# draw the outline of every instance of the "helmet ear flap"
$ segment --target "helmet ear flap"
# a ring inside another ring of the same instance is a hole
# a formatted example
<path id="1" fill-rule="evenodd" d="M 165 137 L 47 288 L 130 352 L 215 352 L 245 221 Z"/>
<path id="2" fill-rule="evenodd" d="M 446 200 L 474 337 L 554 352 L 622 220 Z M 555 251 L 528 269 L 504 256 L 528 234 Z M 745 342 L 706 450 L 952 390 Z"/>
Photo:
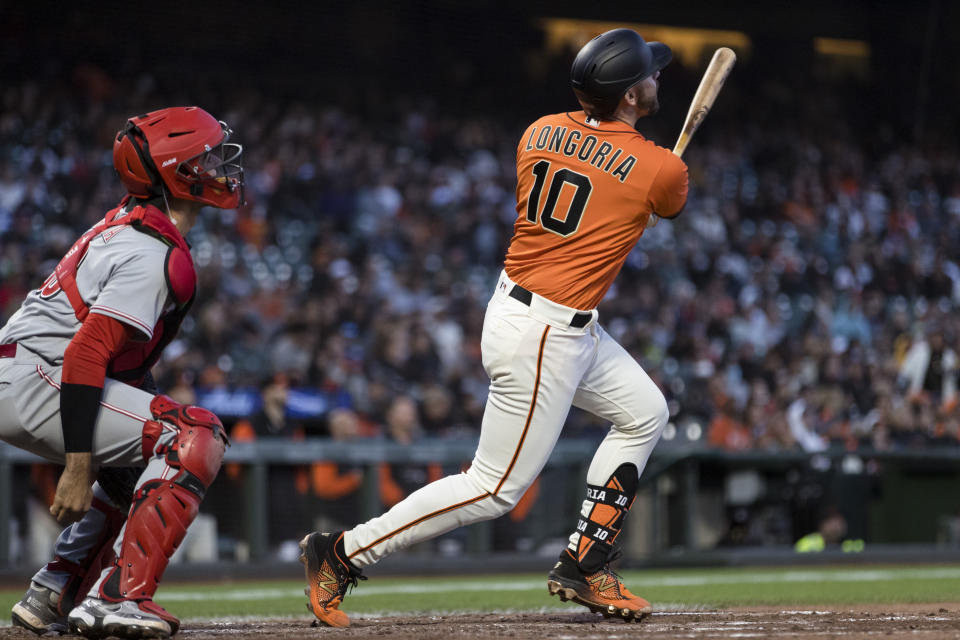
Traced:
<path id="1" fill-rule="evenodd" d="M 137 125 L 132 120 L 127 122 L 127 125 L 121 135 L 128 138 L 141 163 L 147 176 L 152 182 L 150 189 L 151 194 L 155 196 L 159 196 L 163 195 L 163 181 L 149 151 L 149 144 L 145 136 Z"/>
<path id="2" fill-rule="evenodd" d="M 203 189 L 203 185 L 200 183 L 192 183 L 189 188 L 189 191 L 192 196 L 198 197 L 202 195 Z"/>

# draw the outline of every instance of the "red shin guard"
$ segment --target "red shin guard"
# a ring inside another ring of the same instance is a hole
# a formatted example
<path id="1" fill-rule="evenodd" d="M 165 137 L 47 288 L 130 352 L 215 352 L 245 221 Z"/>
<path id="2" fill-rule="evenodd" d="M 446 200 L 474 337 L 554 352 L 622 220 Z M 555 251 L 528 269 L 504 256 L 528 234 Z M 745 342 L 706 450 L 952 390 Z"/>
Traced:
<path id="1" fill-rule="evenodd" d="M 184 538 L 187 528 L 197 514 L 201 497 L 172 481 L 150 480 L 139 489 L 124 535 L 119 558 L 109 576 L 100 589 L 102 596 L 109 600 L 132 600 L 151 599 L 172 554 Z"/>
<path id="2" fill-rule="evenodd" d="M 217 475 L 225 449 L 226 437 L 219 419 L 209 411 L 196 407 L 185 407 L 164 396 L 157 396 L 150 406 L 155 420 L 177 426 L 180 432 L 171 444 L 156 451 L 156 455 L 165 455 L 167 465 L 178 472 L 169 479 L 158 478 L 146 481 L 136 493 L 118 557 L 113 568 L 100 587 L 100 597 L 108 601 L 131 600 L 145 601 L 151 600 L 171 556 L 182 541 L 190 524 L 196 516 L 206 489 Z M 149 432 L 149 422 L 145 429 L 145 440 Z M 163 611 L 165 619 L 173 618 Z"/>

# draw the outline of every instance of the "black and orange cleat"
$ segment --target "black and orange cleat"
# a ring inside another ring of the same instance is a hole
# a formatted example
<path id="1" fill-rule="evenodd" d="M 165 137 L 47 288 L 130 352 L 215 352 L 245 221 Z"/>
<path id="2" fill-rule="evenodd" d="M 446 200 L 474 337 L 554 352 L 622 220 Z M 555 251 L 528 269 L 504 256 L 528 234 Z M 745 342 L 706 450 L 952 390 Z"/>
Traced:
<path id="1" fill-rule="evenodd" d="M 307 608 L 316 616 L 319 623 L 333 627 L 348 627 L 350 623 L 349 616 L 338 609 L 349 586 L 356 586 L 359 580 L 368 579 L 346 559 L 342 545 L 343 532 L 333 533 L 320 533 L 316 532 L 307 535 L 299 544 L 301 550 L 300 561 L 304 564 L 307 587 L 304 591 L 308 598 Z"/>
<path id="2" fill-rule="evenodd" d="M 652 607 L 648 601 L 631 593 L 623 584 L 617 574 L 606 564 L 593 573 L 587 573 L 580 569 L 576 561 L 568 551 L 564 551 L 549 575 L 547 584 L 550 595 L 558 595 L 562 601 L 572 601 L 585 606 L 595 613 L 600 613 L 609 618 L 621 618 L 628 622 L 633 620 L 640 621 L 652 612 Z"/>

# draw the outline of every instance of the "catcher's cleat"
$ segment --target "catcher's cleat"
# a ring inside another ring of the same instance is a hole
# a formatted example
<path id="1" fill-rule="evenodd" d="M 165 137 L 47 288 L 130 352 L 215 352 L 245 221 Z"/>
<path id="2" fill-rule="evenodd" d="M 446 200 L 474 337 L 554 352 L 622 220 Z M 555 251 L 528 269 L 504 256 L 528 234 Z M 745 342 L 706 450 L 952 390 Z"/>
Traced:
<path id="1" fill-rule="evenodd" d="M 547 584 L 550 595 L 558 595 L 561 601 L 573 601 L 585 606 L 595 613 L 600 613 L 609 618 L 622 618 L 628 622 L 632 620 L 640 621 L 652 611 L 651 604 L 644 599 L 631 593 L 623 584 L 618 575 L 605 564 L 596 572 L 586 573 L 580 569 L 572 555 L 565 550 L 549 575 Z"/>
<path id="2" fill-rule="evenodd" d="M 60 593 L 31 581 L 30 587 L 19 602 L 14 605 L 11 612 L 12 624 L 40 635 L 51 634 L 62 634 L 67 632 L 67 619 L 59 610 Z"/>
<path id="3" fill-rule="evenodd" d="M 157 639 L 167 638 L 176 633 L 179 627 L 179 621 L 151 600 L 136 601 L 126 600 L 111 602 L 95 598 L 87 597 L 68 614 L 68 621 L 71 631 L 89 638 L 103 638 L 114 636 L 130 640 Z"/>
<path id="4" fill-rule="evenodd" d="M 299 544 L 301 550 L 300 561 L 304 564 L 307 587 L 304 592 L 308 597 L 307 606 L 321 624 L 333 627 L 348 627 L 350 623 L 349 616 L 338 609 L 347 591 L 348 586 L 356 586 L 359 580 L 367 580 L 360 571 L 351 565 L 346 558 L 342 545 L 343 533 L 319 533 L 315 532 L 304 537 Z"/>

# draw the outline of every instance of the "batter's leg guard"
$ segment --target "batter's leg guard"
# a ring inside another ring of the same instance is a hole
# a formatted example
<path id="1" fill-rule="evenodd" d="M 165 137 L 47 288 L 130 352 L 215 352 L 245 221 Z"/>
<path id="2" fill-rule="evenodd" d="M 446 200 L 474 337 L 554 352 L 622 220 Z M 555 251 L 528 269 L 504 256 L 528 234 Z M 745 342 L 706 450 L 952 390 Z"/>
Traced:
<path id="1" fill-rule="evenodd" d="M 216 477 L 227 445 L 227 438 L 220 420 L 211 412 L 200 407 L 180 405 L 166 396 L 157 396 L 150 405 L 155 424 L 144 427 L 145 450 L 148 433 L 159 433 L 164 425 L 171 425 L 178 430 L 177 436 L 168 444 L 157 447 L 153 455 L 164 456 L 167 467 L 176 472 L 168 478 L 152 478 L 143 482 L 135 494 L 116 560 L 99 585 L 96 598 L 108 602 L 135 601 L 142 612 L 164 619 L 170 626 L 171 634 L 176 633 L 180 621 L 151 601 L 170 557 L 182 541 L 188 527 L 196 516 L 206 490 Z M 156 438 L 150 448 L 155 448 Z"/>
<path id="2" fill-rule="evenodd" d="M 582 505 L 581 514 L 576 526 L 576 533 L 572 535 L 568 549 L 581 568 L 590 574 L 598 570 L 607 563 L 612 554 L 614 543 L 620 532 L 627 513 L 635 499 L 639 478 L 637 466 L 626 462 L 618 468 L 603 486 L 587 485 L 587 495 Z"/>

